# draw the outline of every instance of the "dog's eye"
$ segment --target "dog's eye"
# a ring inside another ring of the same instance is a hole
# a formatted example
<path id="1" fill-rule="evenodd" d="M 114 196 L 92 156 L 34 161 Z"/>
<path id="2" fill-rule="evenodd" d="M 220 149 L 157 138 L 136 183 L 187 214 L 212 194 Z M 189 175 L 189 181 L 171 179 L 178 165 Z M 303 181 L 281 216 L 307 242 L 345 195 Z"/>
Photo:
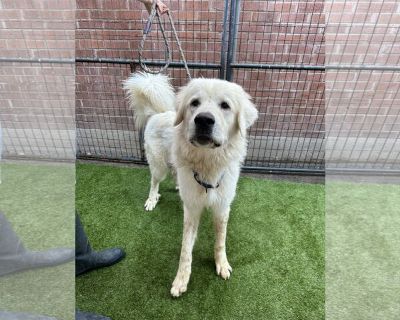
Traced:
<path id="1" fill-rule="evenodd" d="M 193 100 L 190 104 L 191 106 L 196 107 L 200 105 L 200 101 L 197 99 Z"/>
<path id="2" fill-rule="evenodd" d="M 220 106 L 222 109 L 230 109 L 230 107 L 228 103 L 224 101 L 224 102 L 221 103 Z"/>

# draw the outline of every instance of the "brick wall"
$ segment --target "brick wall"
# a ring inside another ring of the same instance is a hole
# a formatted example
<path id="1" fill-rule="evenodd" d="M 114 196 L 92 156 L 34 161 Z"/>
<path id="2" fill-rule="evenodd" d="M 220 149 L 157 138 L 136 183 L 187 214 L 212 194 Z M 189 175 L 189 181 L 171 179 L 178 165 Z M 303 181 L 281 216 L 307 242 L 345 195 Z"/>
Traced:
<path id="1" fill-rule="evenodd" d="M 254 98 L 261 116 L 251 131 L 251 146 L 254 163 L 272 164 L 283 159 L 296 165 L 296 154 L 306 153 L 310 161 L 321 163 L 323 159 L 322 140 L 327 129 L 330 135 L 363 137 L 396 135 L 399 131 L 396 120 L 400 112 L 397 102 L 399 78 L 397 71 L 367 71 L 301 70 L 241 68 L 233 70 L 233 80 L 243 86 Z M 303 1 L 298 0 L 256 1 L 241 1 L 234 59 L 234 63 L 292 64 L 310 66 L 357 64 L 392 66 L 399 63 L 399 5 L 395 0 Z M 18 1 L 2 0 L 0 14 L 1 21 L 0 36 L 1 57 L 40 58 L 86 58 L 138 59 L 137 50 L 148 15 L 142 4 L 135 0 L 77 0 L 75 9 L 69 0 L 49 1 Z M 120 82 L 127 77 L 131 70 L 129 65 L 76 63 L 76 115 L 79 145 L 83 153 L 107 155 L 140 157 L 139 139 Z M 188 62 L 220 64 L 222 40 L 224 1 L 174 1 L 165 1 L 170 7 Z M 2 86 L 9 98 L 1 100 L 2 127 L 17 127 L 26 122 L 33 128 L 40 127 L 34 120 L 27 121 L 28 115 L 35 114 L 51 126 L 60 125 L 65 119 L 53 102 L 32 102 L 34 109 L 18 98 L 12 86 L 3 84 L 10 81 L 10 70 L 16 68 L 20 74 L 12 79 L 15 86 L 27 71 L 38 66 L 8 64 L 3 62 Z M 144 48 L 144 57 L 151 61 L 164 60 L 165 49 L 158 25 L 154 25 Z M 56 81 L 45 74 L 51 69 L 43 65 L 35 78 L 27 77 L 28 85 L 24 90 L 33 97 L 44 88 L 49 92 Z M 172 69 L 168 71 L 174 79 L 174 86 L 181 86 L 187 82 L 184 69 Z M 171 44 L 173 61 L 179 61 L 180 57 L 170 27 L 165 24 L 166 33 Z M 218 69 L 193 69 L 193 76 L 219 77 Z M 279 143 L 271 147 L 276 153 L 256 149 L 270 140 L 278 139 Z M 45 116 L 50 111 L 54 114 L 51 121 Z M 55 66 L 51 72 L 66 72 Z M 124 141 L 126 134 L 131 134 L 131 141 Z"/>
<path id="2" fill-rule="evenodd" d="M 324 65 L 324 34 L 325 26 L 324 1 L 317 1 L 242 1 L 238 32 L 238 42 L 236 56 L 237 62 L 250 63 L 298 64 L 315 65 Z"/>
<path id="3" fill-rule="evenodd" d="M 75 6 L 74 1 L 62 0 L 23 0 L 19 1 L 7 0 L 1 0 L 0 17 L 0 41 L 1 57 L 17 58 L 75 58 Z"/>
<path id="4" fill-rule="evenodd" d="M 326 60 L 328 65 L 363 65 L 367 67 L 382 67 L 382 70 L 327 70 L 326 75 L 326 149 L 327 153 L 326 160 L 327 167 L 335 167 L 339 164 L 359 168 L 391 169 L 400 167 L 400 127 L 399 123 L 400 111 L 399 96 L 400 88 L 400 71 L 392 68 L 399 66 L 400 58 L 400 36 L 399 32 L 400 20 L 400 5 L 398 1 L 390 0 L 354 1 L 329 1 L 325 2 L 326 18 Z"/>
<path id="5" fill-rule="evenodd" d="M 76 56 L 81 57 L 118 58 L 138 59 L 137 51 L 142 35 L 142 30 L 148 17 L 148 13 L 140 2 L 135 0 L 115 0 L 111 1 L 77 0 L 77 9 Z M 171 10 L 180 39 L 185 50 L 186 59 L 192 62 L 200 62 L 219 63 L 223 14 L 222 1 L 165 1 Z M 145 45 L 144 55 L 147 59 L 164 60 L 164 50 L 163 41 L 158 27 L 155 23 Z M 168 39 L 172 42 L 173 56 L 174 60 L 179 59 L 179 54 L 173 41 L 171 29 L 169 24 L 165 24 L 165 28 Z"/>
<path id="6" fill-rule="evenodd" d="M 260 63 L 324 65 L 324 25 L 323 2 L 317 1 L 306 3 L 295 1 L 242 1 L 239 20 L 237 44 L 235 52 L 235 61 L 242 63 Z M 250 133 L 261 140 L 270 137 L 305 137 L 309 139 L 322 139 L 324 131 L 323 119 L 324 107 L 324 74 L 320 71 L 300 71 L 247 69 L 233 71 L 233 80 L 243 86 L 254 98 L 260 113 L 260 118 Z M 142 35 L 142 30 L 149 15 L 138 1 L 81 1 L 77 1 L 77 31 L 76 35 L 77 57 L 121 58 L 138 59 L 137 51 Z M 98 72 L 93 65 L 80 66 L 79 81 L 80 85 L 77 90 L 78 107 L 77 112 L 78 127 L 97 128 L 133 128 L 132 117 L 126 109 L 126 100 L 120 88 L 114 90 L 129 73 L 129 67 L 107 65 L 117 73 L 105 76 L 104 66 L 99 66 Z M 188 62 L 220 64 L 223 23 L 224 1 L 166 1 L 172 11 L 176 26 Z M 154 61 L 164 60 L 163 40 L 157 25 L 153 25 L 152 30 L 145 44 L 144 58 Z M 187 81 L 184 70 L 170 69 L 176 87 L 182 85 Z M 165 27 L 167 36 L 172 45 L 173 61 L 181 60 L 168 23 Z M 218 70 L 192 70 L 193 76 L 218 77 Z M 306 150 L 310 145 L 296 143 L 292 154 Z M 263 153 L 255 161 L 267 160 L 268 154 Z M 89 114 L 80 114 L 81 106 L 90 110 Z M 90 94 L 93 85 L 104 88 Z M 279 145 L 273 148 L 281 150 L 288 147 Z M 90 77 L 83 77 L 84 73 L 91 73 Z M 321 161 L 321 153 L 315 161 Z M 257 141 L 253 141 L 256 148 Z"/>
<path id="7" fill-rule="evenodd" d="M 4 61 L 0 62 L 0 122 L 2 131 L 1 148 L 4 156 L 31 157 L 52 159 L 56 158 L 73 159 L 75 155 L 75 78 L 73 64 L 13 62 L 4 60 L 8 58 L 37 59 L 74 59 L 75 53 L 75 7 L 73 1 L 63 0 L 24 0 L 18 1 L 0 0 L 0 57 Z"/>

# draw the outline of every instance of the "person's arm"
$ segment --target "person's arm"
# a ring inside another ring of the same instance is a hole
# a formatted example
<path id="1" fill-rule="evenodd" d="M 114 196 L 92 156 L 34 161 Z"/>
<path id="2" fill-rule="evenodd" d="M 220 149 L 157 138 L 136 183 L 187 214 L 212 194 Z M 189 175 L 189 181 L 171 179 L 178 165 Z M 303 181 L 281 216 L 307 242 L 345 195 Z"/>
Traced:
<path id="1" fill-rule="evenodd" d="M 164 14 L 165 13 L 169 10 L 168 6 L 163 3 L 162 1 L 158 0 L 157 1 L 157 8 L 160 14 Z M 141 2 L 142 2 L 145 6 L 149 14 L 151 13 L 152 5 L 153 1 L 151 0 L 137 0 Z"/>

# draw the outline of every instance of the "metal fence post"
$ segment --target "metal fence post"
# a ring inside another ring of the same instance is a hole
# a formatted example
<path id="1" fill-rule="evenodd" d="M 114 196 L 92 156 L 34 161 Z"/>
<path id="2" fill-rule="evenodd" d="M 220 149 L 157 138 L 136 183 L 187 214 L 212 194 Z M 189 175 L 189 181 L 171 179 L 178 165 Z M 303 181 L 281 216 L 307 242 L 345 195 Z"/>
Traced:
<path id="1" fill-rule="evenodd" d="M 231 0 L 230 9 L 229 29 L 228 46 L 227 60 L 226 71 L 226 80 L 231 81 L 232 79 L 232 68 L 231 66 L 235 59 L 237 36 L 238 31 L 237 29 L 239 21 L 240 11 L 240 0 Z"/>
<path id="2" fill-rule="evenodd" d="M 227 37 L 229 30 L 228 18 L 229 14 L 229 5 L 231 0 L 224 0 L 224 9 L 223 26 L 223 30 L 221 42 L 221 55 L 220 66 L 221 64 L 220 71 L 220 79 L 225 79 L 226 77 L 226 64 L 228 48 Z"/>

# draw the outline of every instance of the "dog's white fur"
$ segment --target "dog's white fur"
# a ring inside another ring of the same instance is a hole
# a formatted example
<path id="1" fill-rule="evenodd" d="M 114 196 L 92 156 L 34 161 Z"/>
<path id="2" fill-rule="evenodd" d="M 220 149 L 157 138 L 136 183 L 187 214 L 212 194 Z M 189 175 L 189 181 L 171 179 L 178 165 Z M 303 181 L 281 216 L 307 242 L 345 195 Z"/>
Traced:
<path id="1" fill-rule="evenodd" d="M 210 208 L 213 214 L 216 236 L 214 251 L 215 255 L 216 273 L 227 280 L 233 270 L 227 260 L 225 244 L 227 225 L 231 203 L 234 198 L 241 165 L 245 158 L 247 145 L 246 130 L 256 121 L 258 113 L 249 96 L 240 85 L 217 79 L 194 79 L 179 91 L 174 102 L 175 94 L 167 76 L 138 73 L 133 75 L 124 83 L 124 87 L 128 92 L 131 106 L 135 111 L 135 119 L 138 127 L 143 127 L 147 121 L 144 134 L 146 155 L 151 171 L 151 189 L 145 205 L 147 211 L 153 210 L 159 199 L 159 184 L 166 176 L 171 165 L 176 172 L 180 193 L 184 209 L 184 227 L 181 253 L 178 271 L 171 289 L 172 296 L 177 297 L 186 291 L 191 272 L 192 250 L 194 245 L 201 213 L 206 208 Z M 197 115 L 205 112 L 212 114 L 215 119 L 210 140 L 207 144 L 198 143 L 195 136 L 196 126 L 194 120 Z M 195 180 L 193 172 L 197 172 L 201 180 L 219 188 L 206 189 Z M 226 102 L 230 108 L 221 108 L 221 102 Z M 197 99 L 200 103 L 197 107 L 190 104 Z"/>

